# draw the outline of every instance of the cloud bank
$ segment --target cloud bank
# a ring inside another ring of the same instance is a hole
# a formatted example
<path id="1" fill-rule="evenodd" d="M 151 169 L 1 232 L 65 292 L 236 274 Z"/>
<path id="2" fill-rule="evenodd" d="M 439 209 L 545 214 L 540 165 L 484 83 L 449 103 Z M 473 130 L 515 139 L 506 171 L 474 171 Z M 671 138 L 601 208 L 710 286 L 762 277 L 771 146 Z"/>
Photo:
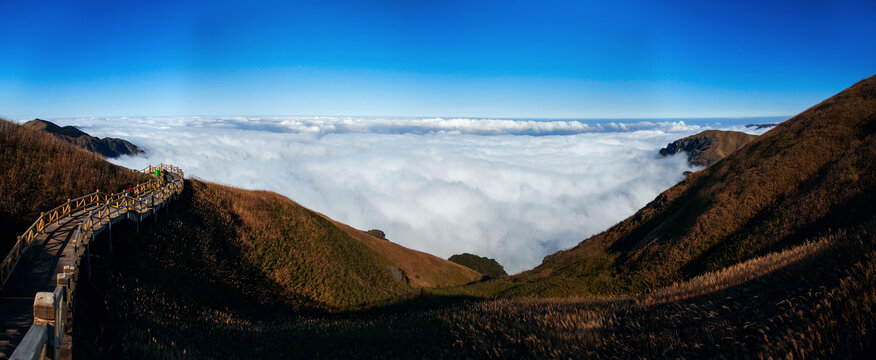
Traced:
<path id="1" fill-rule="evenodd" d="M 283 194 L 305 206 L 361 229 L 380 228 L 392 241 L 445 258 L 462 251 L 495 258 L 512 274 L 537 265 L 545 255 L 567 248 L 633 214 L 662 191 L 681 180 L 683 171 L 692 170 L 683 155 L 658 159 L 656 150 L 674 140 L 715 126 L 710 124 L 679 121 L 560 121 L 445 118 L 266 117 L 117 117 L 99 118 L 55 119 L 60 125 L 75 125 L 96 136 L 121 137 L 147 149 L 146 157 L 123 157 L 113 162 L 132 168 L 141 168 L 151 163 L 173 163 L 186 170 L 187 175 L 249 189 L 266 189 Z"/>

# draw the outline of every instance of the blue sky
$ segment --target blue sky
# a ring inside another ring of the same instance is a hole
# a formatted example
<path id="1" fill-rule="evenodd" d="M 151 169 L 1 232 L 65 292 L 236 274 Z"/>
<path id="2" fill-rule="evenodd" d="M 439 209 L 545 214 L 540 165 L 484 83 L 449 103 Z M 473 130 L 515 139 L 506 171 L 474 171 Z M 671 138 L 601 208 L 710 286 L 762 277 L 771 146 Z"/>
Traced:
<path id="1" fill-rule="evenodd" d="M 138 3 L 75 1 L 0 1 L 0 116 L 13 118 L 131 115 L 323 115 L 569 118 L 704 117 L 793 115 L 863 78 L 876 74 L 876 2 L 786 1 L 678 2 L 598 1 L 445 1 L 221 2 L 154 1 Z"/>

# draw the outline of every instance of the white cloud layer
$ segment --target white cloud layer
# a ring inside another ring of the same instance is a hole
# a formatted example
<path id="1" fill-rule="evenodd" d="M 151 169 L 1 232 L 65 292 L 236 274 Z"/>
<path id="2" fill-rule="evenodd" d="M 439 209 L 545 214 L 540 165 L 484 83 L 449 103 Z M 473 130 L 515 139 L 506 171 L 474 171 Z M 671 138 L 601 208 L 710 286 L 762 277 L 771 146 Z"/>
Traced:
<path id="1" fill-rule="evenodd" d="M 416 118 L 293 117 L 118 117 L 100 118 L 56 119 L 60 125 L 75 125 L 92 135 L 124 138 L 148 150 L 146 156 L 121 158 L 113 161 L 135 169 L 154 163 L 172 163 L 183 168 L 187 175 L 250 189 L 265 189 L 278 192 L 314 210 L 361 229 L 378 228 L 384 230 L 392 241 L 446 258 L 455 253 L 468 252 L 496 258 L 511 274 L 537 265 L 544 256 L 573 245 L 627 217 L 682 178 L 682 171 L 691 170 L 684 156 L 657 159 L 657 149 L 676 139 L 714 126 L 703 122 L 699 124 L 681 121 L 633 121 L 621 122 Z"/>

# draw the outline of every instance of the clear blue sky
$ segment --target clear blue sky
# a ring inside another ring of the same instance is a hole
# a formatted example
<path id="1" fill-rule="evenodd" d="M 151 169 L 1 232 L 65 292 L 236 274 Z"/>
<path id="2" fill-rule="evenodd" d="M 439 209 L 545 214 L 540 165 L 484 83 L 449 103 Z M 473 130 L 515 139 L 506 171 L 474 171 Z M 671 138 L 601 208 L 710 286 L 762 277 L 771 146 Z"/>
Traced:
<path id="1" fill-rule="evenodd" d="M 876 72 L 876 1 L 693 1 L 689 2 L 565 1 L 376 1 L 240 2 L 19 1 L 0 0 L 0 115 L 9 118 L 134 115 L 346 115 L 606 118 L 792 115 Z"/>

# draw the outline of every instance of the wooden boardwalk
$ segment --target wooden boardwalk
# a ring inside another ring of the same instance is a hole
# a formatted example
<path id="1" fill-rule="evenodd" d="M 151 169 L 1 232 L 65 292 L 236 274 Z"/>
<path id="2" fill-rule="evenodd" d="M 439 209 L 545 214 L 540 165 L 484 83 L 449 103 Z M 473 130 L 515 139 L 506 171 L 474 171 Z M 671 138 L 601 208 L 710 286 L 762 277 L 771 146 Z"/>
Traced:
<path id="1" fill-rule="evenodd" d="M 138 185 L 136 195 L 132 197 L 124 192 L 113 194 L 90 194 L 60 206 L 52 213 L 43 214 L 19 242 L 2 264 L 0 301 L 0 359 L 12 358 L 14 352 L 22 342 L 42 342 L 38 351 L 43 351 L 47 343 L 52 351 L 64 358 L 69 358 L 72 300 L 75 293 L 75 281 L 80 276 L 89 276 L 88 250 L 90 242 L 104 230 L 111 230 L 112 224 L 125 219 L 134 220 L 139 231 L 139 222 L 151 216 L 153 221 L 157 219 L 160 209 L 167 206 L 171 197 L 178 195 L 182 188 L 182 173 L 175 168 L 166 167 L 176 169 L 178 173 L 168 172 L 172 180 L 160 185 L 155 181 Z M 53 293 L 60 299 L 54 299 L 57 304 L 48 306 L 53 314 L 51 321 L 39 319 L 35 322 L 38 293 Z M 143 172 L 152 172 L 156 167 L 150 167 Z M 112 237 L 110 233 L 108 246 L 112 247 Z M 15 357 L 20 357 L 21 351 L 15 351 Z"/>

